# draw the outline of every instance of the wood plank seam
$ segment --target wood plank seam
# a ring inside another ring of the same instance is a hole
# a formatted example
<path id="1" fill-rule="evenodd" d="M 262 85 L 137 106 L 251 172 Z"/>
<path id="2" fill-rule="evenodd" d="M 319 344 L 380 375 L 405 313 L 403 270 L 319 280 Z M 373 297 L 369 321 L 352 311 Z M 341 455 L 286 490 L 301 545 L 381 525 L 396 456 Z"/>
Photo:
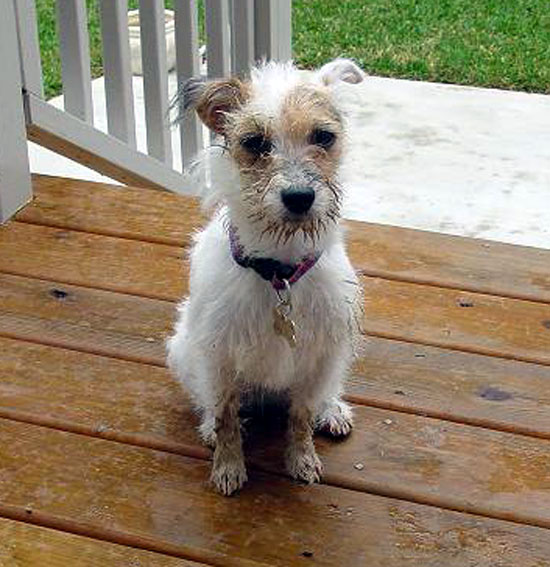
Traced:
<path id="1" fill-rule="evenodd" d="M 363 331 L 362 336 L 398 341 L 403 343 L 440 348 L 446 350 L 486 356 L 498 359 L 535 364 L 550 367 L 550 363 L 534 357 L 523 357 L 494 351 L 480 347 L 473 347 L 450 345 L 442 341 L 426 341 L 418 340 L 394 333 L 372 332 Z M 117 359 L 133 361 L 160 367 L 164 367 L 165 365 L 153 359 L 136 356 L 125 356 L 118 354 L 111 354 L 102 350 L 92 349 L 74 348 L 64 343 L 43 339 L 34 341 L 18 334 L 0 328 L 0 336 L 53 346 L 58 346 L 72 350 L 105 356 Z M 121 293 L 110 289 L 76 284 L 70 281 L 63 282 L 64 283 L 90 289 L 97 289 L 117 293 Z M 140 295 L 125 292 L 120 295 L 128 295 L 168 302 L 172 301 L 160 299 L 154 296 Z M 1 270 L 0 273 L 17 276 L 23 276 L 19 273 Z M 39 278 L 24 276 L 41 281 L 51 281 L 44 278 Z"/>
<path id="2" fill-rule="evenodd" d="M 464 416 L 456 417 L 448 413 L 413 407 L 408 407 L 387 401 L 382 402 L 362 395 L 344 394 L 344 399 L 354 405 L 382 409 L 405 414 L 431 418 L 453 423 L 518 435 L 531 438 L 550 440 L 550 434 L 514 424 L 513 426 L 486 419 L 479 419 Z M 25 343 L 50 346 L 59 349 L 85 353 L 106 358 L 137 363 L 146 366 L 153 366 L 159 368 L 166 368 L 166 364 L 148 360 L 144 360 L 139 357 L 107 354 L 95 349 L 78 348 L 54 341 L 34 340 L 27 337 L 21 337 L 16 334 L 0 330 L 0 337 L 12 339 Z M 65 425 L 54 425 L 59 421 L 40 418 L 33 415 L 0 407 L 0 416 L 17 421 L 26 422 L 53 428 L 65 430 Z M 138 436 L 129 435 L 132 440 L 131 444 L 147 446 L 170 452 L 179 452 L 178 445 L 174 445 L 162 443 L 151 445 L 140 441 Z M 112 438 L 111 434 L 98 432 L 84 426 L 80 429 L 73 431 L 108 439 Z"/>
<path id="3" fill-rule="evenodd" d="M 368 337 L 372 337 L 403 342 L 403 343 L 442 348 L 453 351 L 481 355 L 504 360 L 510 360 L 520 362 L 531 363 L 543 366 L 550 366 L 550 361 L 546 361 L 535 357 L 527 357 L 499 352 L 488 348 L 451 345 L 443 341 L 416 340 L 396 333 L 392 333 L 363 331 L 362 335 Z"/>
<path id="4" fill-rule="evenodd" d="M 180 455 L 203 460 L 210 460 L 212 451 L 201 445 L 194 445 L 178 442 L 156 439 L 145 434 L 135 434 L 116 431 L 108 428 L 92 427 L 61 419 L 36 415 L 32 413 L 19 410 L 14 410 L 0 406 L 0 419 L 6 419 L 11 421 L 33 425 L 46 428 L 124 444 Z"/>
<path id="5" fill-rule="evenodd" d="M 467 345 L 455 344 L 450 344 L 444 341 L 415 339 L 402 334 L 397 333 L 363 330 L 362 334 L 366 337 L 372 337 L 398 341 L 411 344 L 436 347 L 459 352 L 483 355 L 499 359 L 538 364 L 544 366 L 550 366 L 550 362 L 535 356 L 522 356 L 515 354 L 504 353 L 498 350 L 480 346 L 471 347 Z M 28 275 L 23 271 L 0 268 L 0 274 L 22 277 L 39 281 L 47 281 L 53 284 L 58 283 L 77 286 L 82 288 L 105 291 L 133 297 L 139 297 L 173 304 L 177 304 L 179 300 L 174 299 L 173 296 L 154 293 L 150 294 L 121 289 L 113 286 L 103 285 L 90 285 L 68 278 L 58 279 L 54 282 L 47 277 Z"/>
<path id="6" fill-rule="evenodd" d="M 412 491 L 383 487 L 372 481 L 363 481 L 347 478 L 343 475 L 326 473 L 323 478 L 321 484 L 352 491 L 361 492 L 383 497 L 451 511 L 469 514 L 481 517 L 507 521 L 520 525 L 528 525 L 546 529 L 550 529 L 550 521 L 535 517 L 520 514 L 516 511 L 512 510 L 508 512 L 496 512 L 478 505 L 442 501 L 441 496 L 419 495 Z M 29 413 L 0 408 L 0 418 L 69 433 L 142 448 L 174 454 L 200 460 L 210 460 L 211 452 L 207 449 L 198 445 L 192 445 L 154 440 L 145 435 L 127 434 L 122 434 L 115 431 L 99 430 L 62 420 L 39 417 Z M 288 478 L 285 473 L 255 461 L 249 464 L 251 469 L 279 477 Z M 0 502 L 0 517 L 2 514 L 2 506 Z M 44 523 L 44 527 L 50 527 Z"/>
<path id="7" fill-rule="evenodd" d="M 149 294 L 141 292 L 137 293 L 129 290 L 123 290 L 113 286 L 101 285 L 103 286 L 92 285 L 69 278 L 59 278 L 54 282 L 49 278 L 45 276 L 31 275 L 26 274 L 23 270 L 19 271 L 4 268 L 0 268 L 0 274 L 22 277 L 39 281 L 76 286 L 81 288 L 95 290 L 104 291 L 139 298 L 150 299 L 176 305 L 179 302 L 171 296 L 159 294 Z"/>
<path id="8" fill-rule="evenodd" d="M 482 284 L 469 286 L 465 285 L 460 286 L 454 286 L 446 282 L 433 279 L 412 276 L 406 277 L 402 277 L 383 270 L 371 270 L 364 268 L 360 268 L 356 272 L 363 277 L 374 278 L 390 281 L 420 285 L 436 288 L 446 289 L 461 292 L 466 292 L 487 295 L 494 297 L 538 303 L 546 305 L 550 305 L 550 300 L 534 297 L 528 294 L 499 292 L 497 293 Z"/>
<path id="9" fill-rule="evenodd" d="M 12 221 L 14 223 L 38 226 L 43 226 L 63 230 L 70 230 L 74 232 L 104 236 L 124 240 L 141 242 L 171 246 L 180 250 L 187 250 L 190 248 L 170 238 L 157 237 L 149 234 L 148 238 L 128 235 L 122 235 L 113 231 L 104 230 L 82 229 L 75 227 L 67 227 L 66 224 L 46 221 L 38 222 L 31 220 L 17 218 Z M 157 191 L 155 189 L 143 188 L 143 190 Z"/>
<path id="10" fill-rule="evenodd" d="M 401 276 L 388 271 L 364 268 L 357 268 L 357 273 L 361 276 L 369 278 L 375 278 L 388 281 L 421 285 L 436 288 L 446 289 L 458 292 L 478 293 L 495 297 L 550 305 L 550 300 L 536 297 L 530 294 L 508 293 L 501 291 L 497 293 L 489 287 L 482 284 L 457 286 L 442 280 L 413 276 Z M 83 229 L 64 223 L 48 222 L 43 220 L 39 222 L 30 219 L 16 218 L 11 222 L 36 226 L 42 226 L 81 233 L 114 238 L 125 240 L 170 246 L 188 252 L 190 247 L 184 245 L 172 238 L 150 235 L 146 237 L 140 236 L 122 235 L 114 231 L 104 230 Z"/>
<path id="11" fill-rule="evenodd" d="M 439 496 L 426 495 L 422 496 L 404 489 L 381 487 L 375 482 L 363 481 L 347 478 L 340 474 L 332 474 L 326 473 L 320 484 L 349 491 L 365 493 L 395 500 L 412 503 L 433 508 L 490 519 L 506 521 L 518 525 L 525 525 L 550 530 L 550 520 L 520 514 L 516 511 L 495 511 L 468 503 L 443 502 Z M 68 532 L 122 544 L 129 545 L 123 538 L 132 537 L 126 534 L 110 535 L 116 531 L 107 529 L 103 530 L 89 526 L 78 527 L 79 531 L 72 531 L 73 524 L 55 518 L 45 519 L 50 515 L 24 509 L 0 502 L 0 516 L 10 519 L 37 524 L 46 527 L 52 527 L 59 530 L 52 522 L 60 522 L 71 529 L 61 529 Z M 275 477 L 287 479 L 287 475 L 279 470 L 263 466 L 256 461 L 249 464 L 249 468 Z M 182 450 L 170 451 L 163 449 L 152 448 L 141 443 L 136 446 L 151 450 L 157 450 L 199 460 L 209 460 L 209 456 L 200 456 L 201 451 L 193 451 L 195 455 L 189 455 Z M 213 559 L 186 552 L 177 557 L 223 566 L 230 564 L 212 562 Z M 127 445 L 135 444 L 113 438 L 106 438 L 99 434 L 95 434 L 90 437 Z M 35 427 L 44 427 L 77 435 L 89 435 L 70 429 L 60 429 L 36 423 Z M 154 549 L 146 547 L 142 548 L 169 554 L 162 546 Z M 10 421 L 27 422 L 8 418 Z M 137 544 L 132 547 L 142 547 Z"/>
<path id="12" fill-rule="evenodd" d="M 31 338 L 6 329 L 0 329 L 0 336 L 6 338 L 19 340 L 33 344 L 39 344 L 85 353 L 121 360 L 125 360 L 131 362 L 135 362 L 156 367 L 165 368 L 167 364 L 158 361 L 154 359 L 135 355 L 131 355 L 113 354 L 97 348 L 85 348 L 81 346 L 77 347 L 66 342 L 62 342 L 58 340 L 49 340 L 44 337 L 37 339 Z"/>
<path id="13" fill-rule="evenodd" d="M 344 394 L 344 399 L 348 402 L 360 406 L 375 408 L 411 415 L 436 419 L 460 425 L 464 425 L 492 431 L 498 431 L 531 438 L 550 440 L 550 434 L 516 425 L 513 426 L 494 422 L 490 420 L 486 420 L 469 417 L 455 417 L 445 412 L 439 412 L 431 410 L 407 407 L 389 402 L 390 401 L 383 402 L 371 399 L 365 396 L 361 396 L 350 394 Z"/>
<path id="14" fill-rule="evenodd" d="M 24 523 L 53 529 L 98 540 L 117 544 L 153 552 L 210 565 L 214 567 L 270 567 L 266 564 L 239 557 L 234 557 L 211 551 L 204 548 L 197 549 L 191 546 L 181 544 L 177 545 L 164 541 L 160 542 L 150 537 L 126 533 L 103 525 L 101 528 L 73 520 L 69 521 L 47 513 L 4 503 L 0 503 L 0 517 Z"/>
<path id="15" fill-rule="evenodd" d="M 44 567 L 46 557 L 48 566 L 67 567 L 208 567 L 208 565 L 166 555 L 73 534 L 62 531 L 5 518 L 0 518 L 0 564 L 4 567 L 22 567 L 39 566 Z"/>

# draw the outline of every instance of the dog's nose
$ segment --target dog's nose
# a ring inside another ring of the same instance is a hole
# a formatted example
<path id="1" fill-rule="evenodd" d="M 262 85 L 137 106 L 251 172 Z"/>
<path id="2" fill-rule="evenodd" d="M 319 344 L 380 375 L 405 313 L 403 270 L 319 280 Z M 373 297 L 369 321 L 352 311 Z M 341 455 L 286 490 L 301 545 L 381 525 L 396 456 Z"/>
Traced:
<path id="1" fill-rule="evenodd" d="M 297 214 L 305 214 L 311 207 L 315 198 L 315 193 L 313 189 L 309 187 L 297 186 L 291 186 L 291 187 L 284 189 L 281 193 L 283 203 L 290 212 Z"/>

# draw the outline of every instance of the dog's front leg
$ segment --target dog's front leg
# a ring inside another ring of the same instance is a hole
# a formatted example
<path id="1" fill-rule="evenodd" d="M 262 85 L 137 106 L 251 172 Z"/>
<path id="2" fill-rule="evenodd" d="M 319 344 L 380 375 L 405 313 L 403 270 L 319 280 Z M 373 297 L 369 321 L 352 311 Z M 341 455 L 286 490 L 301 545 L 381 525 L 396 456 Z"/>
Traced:
<path id="1" fill-rule="evenodd" d="M 229 380 L 218 392 L 217 401 L 214 412 L 215 416 L 215 446 L 211 479 L 216 488 L 220 493 L 229 496 L 242 487 L 247 480 L 247 476 L 242 448 L 241 427 L 239 416 L 240 402 L 240 393 L 237 385 L 234 380 Z"/>
<path id="2" fill-rule="evenodd" d="M 312 408 L 303 402 L 303 396 L 295 394 L 292 398 L 289 412 L 288 435 L 288 445 L 286 457 L 286 464 L 287 470 L 292 477 L 305 482 L 310 483 L 319 482 L 322 474 L 322 465 L 320 460 L 317 455 L 313 440 L 314 422 L 315 414 Z"/>

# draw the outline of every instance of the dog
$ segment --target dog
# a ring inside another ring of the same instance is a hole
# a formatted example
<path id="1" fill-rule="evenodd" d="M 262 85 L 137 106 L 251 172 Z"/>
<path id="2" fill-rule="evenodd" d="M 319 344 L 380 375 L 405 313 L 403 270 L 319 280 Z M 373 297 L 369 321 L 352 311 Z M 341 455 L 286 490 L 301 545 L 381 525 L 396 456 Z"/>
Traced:
<path id="1" fill-rule="evenodd" d="M 345 122 L 337 103 L 337 90 L 344 83 L 361 83 L 365 74 L 350 60 L 338 59 L 313 72 L 305 73 L 289 63 L 264 63 L 253 69 L 249 79 L 191 80 L 184 85 L 179 102 L 185 110 L 194 109 L 204 124 L 221 140 L 208 150 L 194 167 L 195 178 L 201 180 L 205 207 L 217 210 L 207 227 L 196 235 L 190 256 L 190 296 L 179 305 L 175 331 L 167 343 L 169 368 L 191 395 L 202 419 L 199 429 L 203 441 L 214 448 L 211 480 L 220 494 L 231 495 L 247 482 L 239 413 L 243 396 L 251 392 L 281 393 L 288 398 L 288 441 L 285 464 L 289 475 L 306 483 L 319 482 L 323 469 L 314 447 L 313 434 L 318 429 L 336 437 L 346 437 L 352 429 L 352 409 L 341 399 L 342 386 L 353 357 L 361 300 L 357 276 L 346 254 L 342 230 L 339 224 L 343 192 L 338 175 L 345 144 Z"/>

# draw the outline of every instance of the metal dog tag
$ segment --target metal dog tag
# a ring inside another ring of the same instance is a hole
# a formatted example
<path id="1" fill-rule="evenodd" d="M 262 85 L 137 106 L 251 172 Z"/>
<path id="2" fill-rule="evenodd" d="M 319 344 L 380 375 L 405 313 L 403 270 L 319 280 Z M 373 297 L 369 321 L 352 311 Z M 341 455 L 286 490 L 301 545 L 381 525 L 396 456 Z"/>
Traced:
<path id="1" fill-rule="evenodd" d="M 274 328 L 276 334 L 285 338 L 292 349 L 297 345 L 296 333 L 296 327 L 294 321 L 288 317 L 281 308 L 283 305 L 273 308 Z"/>
<path id="2" fill-rule="evenodd" d="M 292 349 L 297 346 L 296 330 L 296 326 L 294 322 L 290 317 L 292 306 L 290 289 L 290 285 L 287 280 L 283 280 L 285 286 L 284 290 L 278 291 L 277 292 L 279 303 L 273 310 L 274 330 L 276 334 L 285 338 Z"/>

